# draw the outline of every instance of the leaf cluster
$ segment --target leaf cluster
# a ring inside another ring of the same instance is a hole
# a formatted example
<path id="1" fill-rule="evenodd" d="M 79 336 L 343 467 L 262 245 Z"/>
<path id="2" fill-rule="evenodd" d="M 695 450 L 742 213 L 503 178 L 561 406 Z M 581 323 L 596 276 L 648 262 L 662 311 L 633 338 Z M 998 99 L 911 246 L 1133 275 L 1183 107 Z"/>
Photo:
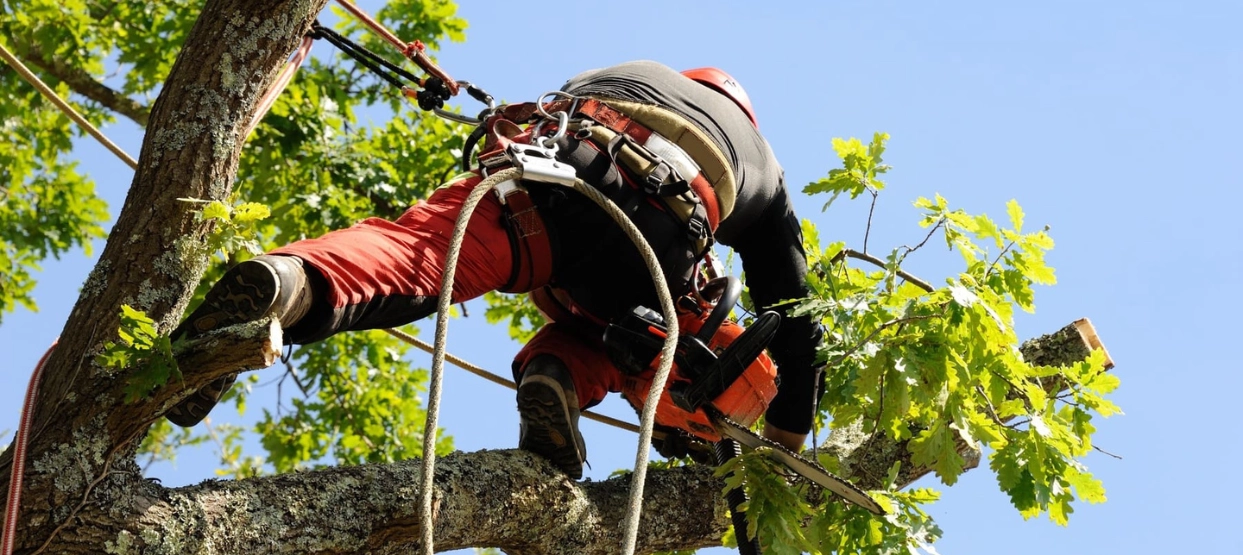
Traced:
<path id="1" fill-rule="evenodd" d="M 200 253 L 222 255 L 208 270 L 189 307 L 197 306 L 208 288 L 232 264 L 293 240 L 319 236 L 369 217 L 395 218 L 453 174 L 466 134 L 460 126 L 414 109 L 398 93 L 325 44 L 320 46 L 248 140 L 230 202 L 203 202 L 201 217 L 212 225 Z M 406 348 L 384 334 L 354 334 L 297 350 L 287 376 L 299 381 L 299 388 L 281 388 L 280 412 L 267 415 L 253 431 L 217 422 L 192 432 L 154 429 L 142 448 L 152 460 L 171 459 L 177 447 L 209 443 L 218 447 L 225 472 L 238 476 L 296 468 L 331 459 L 344 464 L 418 457 L 425 413 L 418 399 L 427 374 L 399 358 Z M 97 125 L 114 121 L 117 113 L 143 126 L 150 102 L 170 70 L 202 6 L 182 0 L 154 3 L 131 0 L 6 0 L 0 3 L 0 29 L 7 45 Z M 20 305 L 34 310 L 34 274 L 41 260 L 79 248 L 89 249 L 91 240 L 103 237 L 107 211 L 92 182 L 69 157 L 74 140 L 81 133 L 11 70 L 0 68 L 0 81 L 10 93 L 0 100 L 0 167 L 5 183 L 0 190 L 0 315 Z M 132 372 L 129 396 L 137 399 L 175 376 L 176 367 L 164 363 L 169 339 L 159 337 L 150 318 L 126 306 L 116 340 L 100 358 L 103 365 Z M 446 0 L 393 0 L 374 15 L 401 37 L 420 40 L 433 49 L 444 40 L 462 40 L 466 22 L 456 15 L 456 4 Z M 337 9 L 336 28 L 378 52 L 393 54 L 392 48 Z M 257 384 L 256 378 L 241 381 L 225 398 L 243 411 Z M 266 450 L 264 456 L 245 455 L 242 445 L 259 443 Z M 447 436 L 437 448 L 452 446 Z"/>
<path id="2" fill-rule="evenodd" d="M 1104 488 L 1080 460 L 1092 449 L 1093 418 L 1119 412 L 1106 397 L 1118 384 L 1117 377 L 1105 372 L 1103 352 L 1066 367 L 1037 367 L 1022 358 L 1014 328 L 1015 308 L 1034 311 L 1033 284 L 1053 285 L 1054 273 L 1044 260 L 1053 243 L 1046 230 L 1023 232 L 1024 212 L 1015 200 L 1007 204 L 1008 223 L 1000 224 L 984 214 L 967 214 L 940 196 L 916 200 L 927 236 L 914 246 L 899 246 L 880 256 L 851 251 L 841 242 L 822 244 L 816 226 L 804 221 L 803 231 L 809 266 L 809 297 L 799 300 L 792 314 L 812 317 L 827 330 L 819 354 L 826 374 L 817 425 L 861 423 L 865 434 L 905 447 L 914 476 L 931 471 L 946 485 L 953 485 L 964 471 L 966 449 L 985 445 L 999 487 L 1026 519 L 1044 513 L 1056 523 L 1066 524 L 1074 501 L 1104 502 Z M 749 456 L 731 466 L 730 485 L 745 484 L 752 498 L 750 519 L 775 552 L 878 553 L 927 551 L 941 532 L 919 507 L 937 498 L 934 490 L 872 492 L 875 498 L 896 510 L 882 519 L 837 503 L 812 506 L 808 493 L 781 477 L 782 469 L 760 456 Z M 835 195 L 880 190 L 876 180 L 887 135 L 878 133 L 866 149 L 858 140 L 833 141 L 844 168 L 807 187 L 807 193 Z M 903 262 L 937 234 L 962 257 L 965 267 L 936 286 L 904 278 Z M 888 482 L 893 483 L 898 473 L 895 465 Z"/>
<path id="3" fill-rule="evenodd" d="M 143 312 L 123 304 L 120 312 L 119 341 L 108 341 L 104 343 L 103 350 L 96 358 L 96 363 L 115 372 L 130 370 L 124 393 L 124 402 L 131 403 L 145 397 L 156 388 L 166 384 L 170 378 L 182 379 L 172 352 L 170 337 L 159 334 L 152 319 Z"/>

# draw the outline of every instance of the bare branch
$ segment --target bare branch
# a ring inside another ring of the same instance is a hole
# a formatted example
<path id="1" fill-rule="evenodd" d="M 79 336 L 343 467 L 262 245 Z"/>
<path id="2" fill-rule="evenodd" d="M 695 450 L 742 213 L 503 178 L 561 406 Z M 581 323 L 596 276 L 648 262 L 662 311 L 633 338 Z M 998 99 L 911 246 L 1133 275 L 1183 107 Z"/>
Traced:
<path id="1" fill-rule="evenodd" d="M 887 268 L 884 261 L 872 255 L 850 249 L 844 249 L 831 261 L 835 262 L 839 260 L 843 257 L 853 258 L 871 263 L 881 268 Z M 928 292 L 933 292 L 935 289 L 931 284 L 903 270 L 898 269 L 896 275 Z"/>
<path id="2" fill-rule="evenodd" d="M 868 187 L 868 191 L 871 193 L 872 199 L 869 207 L 869 211 L 865 230 L 865 234 L 863 242 L 863 252 L 867 254 L 868 248 L 868 242 L 872 225 L 874 213 L 878 198 L 878 192 L 870 187 Z"/>
<path id="3" fill-rule="evenodd" d="M 22 42 L 18 36 L 10 37 L 17 53 L 29 63 L 68 85 L 76 93 L 126 117 L 143 127 L 147 125 L 150 108 L 99 82 L 87 72 L 66 60 L 46 55 L 39 45 Z"/>

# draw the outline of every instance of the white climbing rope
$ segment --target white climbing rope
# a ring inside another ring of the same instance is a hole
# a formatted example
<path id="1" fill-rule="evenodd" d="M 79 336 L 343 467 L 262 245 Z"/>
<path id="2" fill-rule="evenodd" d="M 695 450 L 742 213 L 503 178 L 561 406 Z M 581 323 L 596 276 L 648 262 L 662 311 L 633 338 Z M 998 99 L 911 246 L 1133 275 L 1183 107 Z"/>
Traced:
<path id="1" fill-rule="evenodd" d="M 639 250 L 651 274 L 667 327 L 666 337 L 662 346 L 660 363 L 647 396 L 640 420 L 639 441 L 631 483 L 625 520 L 622 554 L 633 555 L 636 545 L 649 452 L 657 405 L 671 370 L 679 332 L 673 300 L 656 255 L 638 229 L 618 207 L 598 190 L 578 178 L 570 187 L 595 202 L 619 225 Z M 427 415 L 424 432 L 424 457 L 422 467 L 420 498 L 423 552 L 428 555 L 434 554 L 434 520 L 432 512 L 436 424 L 444 362 L 448 315 L 452 300 L 453 277 L 467 223 L 480 200 L 497 184 L 522 177 L 519 169 L 507 169 L 490 176 L 477 184 L 462 205 L 450 240 L 440 292 L 432 369 L 429 384 Z"/>

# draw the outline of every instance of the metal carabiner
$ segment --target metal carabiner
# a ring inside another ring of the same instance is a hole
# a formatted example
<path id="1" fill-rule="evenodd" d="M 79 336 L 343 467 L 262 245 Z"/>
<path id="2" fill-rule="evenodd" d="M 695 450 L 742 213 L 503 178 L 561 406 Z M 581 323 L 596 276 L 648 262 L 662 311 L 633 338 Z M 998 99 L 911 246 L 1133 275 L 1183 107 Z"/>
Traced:
<path id="1" fill-rule="evenodd" d="M 487 92 L 468 81 L 462 80 L 455 81 L 460 89 L 465 89 L 470 96 L 488 107 L 481 114 L 490 114 L 496 111 L 496 106 L 495 99 Z M 431 111 L 437 115 L 447 120 L 468 125 L 478 125 L 482 123 L 485 118 L 468 116 L 440 108 L 436 108 Z"/>
<path id="2" fill-rule="evenodd" d="M 547 120 L 554 120 L 558 119 L 555 113 L 551 114 L 546 111 L 544 107 L 545 103 L 544 99 L 550 96 L 565 98 L 572 101 L 570 109 L 565 111 L 568 113 L 573 113 L 577 110 L 578 104 L 582 98 L 563 91 L 551 91 L 543 93 L 537 100 L 536 103 L 537 112 Z"/>
<path id="3" fill-rule="evenodd" d="M 563 111 L 557 111 L 553 115 L 557 121 L 557 129 L 551 137 L 545 137 L 540 135 L 544 125 L 547 120 L 542 120 L 537 124 L 533 133 L 534 139 L 537 145 L 542 148 L 552 150 L 554 153 L 558 148 L 555 143 L 561 139 L 566 135 L 569 122 L 569 116 L 567 112 Z"/>

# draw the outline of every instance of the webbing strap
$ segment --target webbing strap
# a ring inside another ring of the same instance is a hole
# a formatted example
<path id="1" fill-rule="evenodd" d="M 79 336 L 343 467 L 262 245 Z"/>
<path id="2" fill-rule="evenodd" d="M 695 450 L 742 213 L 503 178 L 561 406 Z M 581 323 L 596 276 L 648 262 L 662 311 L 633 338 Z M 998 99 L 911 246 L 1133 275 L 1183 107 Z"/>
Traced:
<path id="1" fill-rule="evenodd" d="M 513 181 L 507 181 L 497 186 L 496 190 L 506 211 L 506 226 L 516 250 L 510 278 L 500 291 L 510 293 L 521 293 L 530 291 L 551 281 L 553 266 L 551 243 L 543 220 L 525 187 Z"/>
<path id="2" fill-rule="evenodd" d="M 625 114 L 594 98 L 588 98 L 581 101 L 577 113 L 587 117 L 613 131 L 628 137 L 640 145 L 647 145 L 655 137 L 660 140 L 654 141 L 663 148 L 668 149 L 676 145 Z M 714 233 L 720 223 L 721 213 L 717 193 L 701 171 L 696 171 L 693 177 L 682 175 L 682 179 L 689 179 L 688 185 L 703 204 L 710 230 Z"/>

